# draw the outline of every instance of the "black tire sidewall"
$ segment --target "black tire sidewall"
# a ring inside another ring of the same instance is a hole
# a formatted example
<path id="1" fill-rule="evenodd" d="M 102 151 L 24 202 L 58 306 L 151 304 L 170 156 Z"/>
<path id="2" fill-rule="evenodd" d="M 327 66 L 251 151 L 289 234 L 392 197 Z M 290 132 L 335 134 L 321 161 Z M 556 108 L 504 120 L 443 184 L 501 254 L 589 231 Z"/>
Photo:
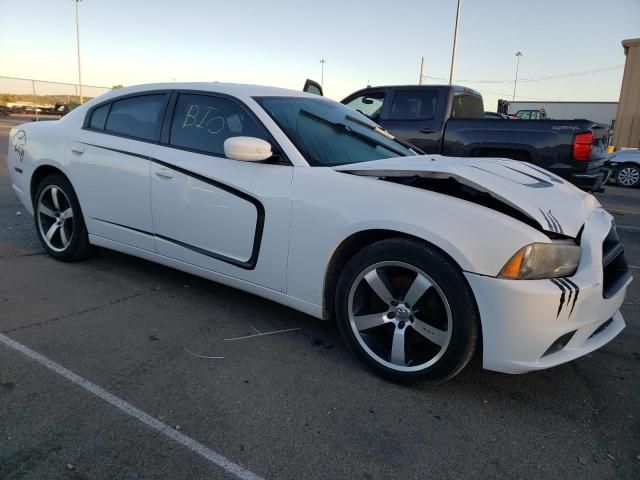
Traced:
<path id="1" fill-rule="evenodd" d="M 639 186 L 640 184 L 640 167 L 636 165 L 627 164 L 622 166 L 616 171 L 615 180 L 617 185 L 622 187 L 625 188 L 635 188 Z M 618 176 L 622 170 L 626 169 L 627 168 L 631 168 L 635 170 L 639 173 L 639 180 L 634 183 L 635 184 L 629 185 L 625 185 L 620 182 L 618 178 Z"/>
<path id="2" fill-rule="evenodd" d="M 480 321 L 478 310 L 471 288 L 458 267 L 441 251 L 422 242 L 411 239 L 395 238 L 377 242 L 365 248 L 352 257 L 343 270 L 336 287 L 336 316 L 339 329 L 344 341 L 352 352 L 366 365 L 376 373 L 387 379 L 400 383 L 424 382 L 437 384 L 446 381 L 458 373 L 472 358 L 479 341 Z M 426 273 L 440 288 L 448 301 L 452 316 L 452 335 L 445 354 L 434 364 L 424 369 L 413 372 L 399 372 L 379 363 L 375 360 L 361 347 L 350 325 L 348 313 L 348 299 L 351 286 L 360 273 L 368 267 L 383 261 L 398 261 L 410 264 Z"/>
<path id="3" fill-rule="evenodd" d="M 52 174 L 44 178 L 37 187 L 33 202 L 35 226 L 38 237 L 48 254 L 58 260 L 70 262 L 79 260 L 87 256 L 89 252 L 89 244 L 87 231 L 80 205 L 74 190 L 68 179 L 62 175 L 58 174 Z M 38 214 L 38 201 L 43 190 L 49 186 L 56 186 L 62 190 L 70 202 L 74 217 L 74 231 L 70 242 L 67 248 L 63 251 L 59 252 L 51 249 L 47 244 L 40 229 Z"/>

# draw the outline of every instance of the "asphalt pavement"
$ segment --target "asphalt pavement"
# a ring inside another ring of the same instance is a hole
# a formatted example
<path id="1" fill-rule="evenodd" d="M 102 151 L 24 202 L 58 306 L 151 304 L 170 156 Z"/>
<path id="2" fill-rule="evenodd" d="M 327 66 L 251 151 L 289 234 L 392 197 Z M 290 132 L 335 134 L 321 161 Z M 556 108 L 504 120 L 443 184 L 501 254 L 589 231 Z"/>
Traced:
<path id="1" fill-rule="evenodd" d="M 0 119 L 0 335 L 20 344 L 22 351 L 0 342 L 0 479 L 203 479 L 260 477 L 270 479 L 484 479 L 489 478 L 640 479 L 640 283 L 632 283 L 622 310 L 628 326 L 611 344 L 577 361 L 544 371 L 515 376 L 483 371 L 477 358 L 458 376 L 442 386 L 400 387 L 373 376 L 348 354 L 333 322 L 323 322 L 255 296 L 132 257 L 102 249 L 82 263 L 59 263 L 45 254 L 36 237 L 32 220 L 12 192 L 5 162 L 9 126 L 17 119 Z M 609 187 L 597 197 L 615 215 L 630 265 L 640 274 L 640 191 Z M 245 470 L 235 474 L 222 465 L 226 460 Z M 286 332 L 228 341 L 233 338 L 282 330 Z"/>

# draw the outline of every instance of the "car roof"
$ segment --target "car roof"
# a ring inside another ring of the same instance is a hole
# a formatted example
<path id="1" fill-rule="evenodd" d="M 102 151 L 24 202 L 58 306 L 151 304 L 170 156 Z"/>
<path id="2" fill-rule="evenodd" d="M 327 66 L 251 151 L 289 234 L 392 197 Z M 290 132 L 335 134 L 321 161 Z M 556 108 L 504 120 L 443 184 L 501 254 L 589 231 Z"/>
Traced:
<path id="1" fill-rule="evenodd" d="M 226 94 L 239 97 L 274 96 L 311 96 L 318 99 L 318 95 L 310 94 L 301 91 L 267 86 L 233 83 L 211 82 L 168 82 L 166 83 L 152 83 L 129 86 L 113 90 L 102 96 L 100 100 L 106 100 L 118 96 L 157 90 L 192 90 Z"/>

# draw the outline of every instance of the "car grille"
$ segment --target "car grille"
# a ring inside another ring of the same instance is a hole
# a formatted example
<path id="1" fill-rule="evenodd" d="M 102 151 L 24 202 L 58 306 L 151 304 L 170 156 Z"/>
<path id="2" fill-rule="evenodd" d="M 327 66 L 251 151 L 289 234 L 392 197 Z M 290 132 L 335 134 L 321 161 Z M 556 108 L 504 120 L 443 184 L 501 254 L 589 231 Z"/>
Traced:
<path id="1" fill-rule="evenodd" d="M 623 287 L 631 276 L 628 265 L 624 256 L 624 250 L 614 225 L 605 239 L 602 246 L 603 252 L 603 298 L 611 298 Z"/>

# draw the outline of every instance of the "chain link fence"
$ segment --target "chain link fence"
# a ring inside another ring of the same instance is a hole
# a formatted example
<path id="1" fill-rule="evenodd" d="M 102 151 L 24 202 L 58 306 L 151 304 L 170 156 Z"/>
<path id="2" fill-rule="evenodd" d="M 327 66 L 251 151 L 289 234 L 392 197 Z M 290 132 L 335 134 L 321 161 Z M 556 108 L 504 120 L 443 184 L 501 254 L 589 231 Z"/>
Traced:
<path id="1" fill-rule="evenodd" d="M 0 114 L 9 115 L 25 114 L 34 116 L 35 120 L 63 115 L 77 106 L 93 98 L 111 90 L 111 88 L 107 87 L 54 82 L 40 80 L 0 76 Z"/>

